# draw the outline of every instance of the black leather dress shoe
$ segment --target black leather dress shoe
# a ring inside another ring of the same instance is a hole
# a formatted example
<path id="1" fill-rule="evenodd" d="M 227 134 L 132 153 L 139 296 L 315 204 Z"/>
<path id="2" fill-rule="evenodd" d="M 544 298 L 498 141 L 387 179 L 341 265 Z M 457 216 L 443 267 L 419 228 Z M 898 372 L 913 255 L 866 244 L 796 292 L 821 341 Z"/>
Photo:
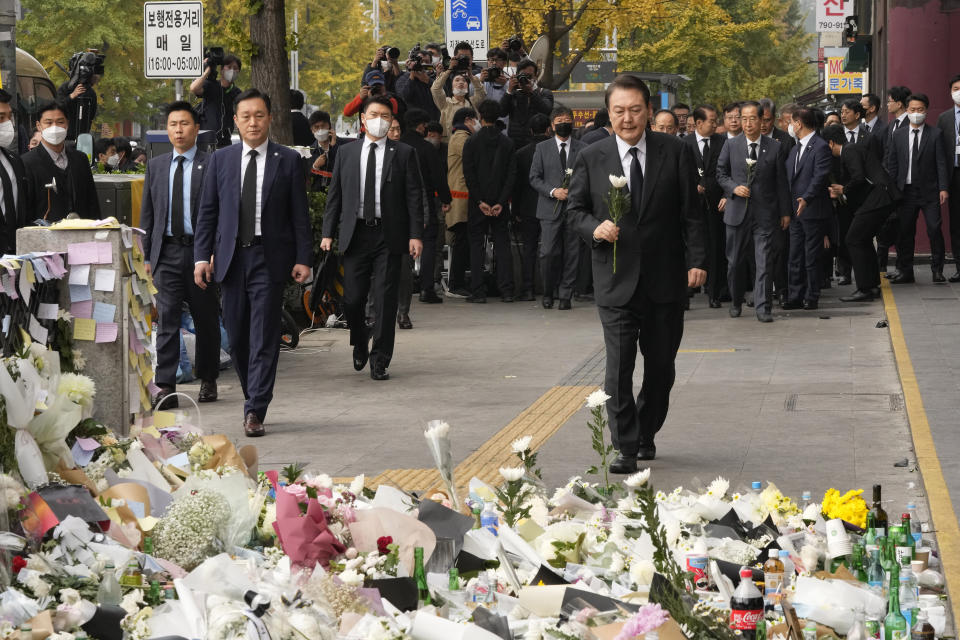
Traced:
<path id="1" fill-rule="evenodd" d="M 355 345 L 353 351 L 353 365 L 356 371 L 362 371 L 366 365 L 369 357 L 369 350 L 366 344 Z"/>
<path id="2" fill-rule="evenodd" d="M 718 299 L 714 298 L 710 298 L 712 299 L 709 299 L 709 308 L 721 308 L 721 303 Z"/>
<path id="3" fill-rule="evenodd" d="M 535 299 L 534 294 L 530 291 L 523 291 L 516 299 L 519 301 L 534 301 Z"/>
<path id="4" fill-rule="evenodd" d="M 558 304 L 558 310 L 568 310 L 572 309 L 571 299 L 567 299 L 561 298 Z"/>
<path id="5" fill-rule="evenodd" d="M 741 316 L 742 310 L 742 305 L 732 305 L 728 311 L 731 318 L 736 318 Z"/>
<path id="6" fill-rule="evenodd" d="M 803 303 L 803 309 L 808 311 L 813 310 L 817 310 L 819 305 L 818 306 L 818 301 L 811 301 L 805 300 Z"/>
<path id="7" fill-rule="evenodd" d="M 773 318 L 772 313 L 768 312 L 761 311 L 756 314 L 759 322 L 764 323 L 773 323 Z"/>
<path id="8" fill-rule="evenodd" d="M 208 381 L 204 380 L 201 384 L 200 390 L 198 396 L 198 402 L 202 403 L 209 402 L 215 402 L 218 397 L 217 384 L 215 380 Z"/>
<path id="9" fill-rule="evenodd" d="M 466 296 L 465 301 L 469 303 L 484 304 L 487 302 L 486 297 L 484 296 L 471 295 L 467 297 Z"/>
<path id="10" fill-rule="evenodd" d="M 874 300 L 874 295 L 868 291 L 863 291 L 859 289 L 849 296 L 845 296 L 838 298 L 842 302 L 868 302 Z"/>
<path id="11" fill-rule="evenodd" d="M 397 321 L 398 323 L 398 328 L 406 330 L 413 329 L 413 325 L 408 313 L 398 313 Z"/>
<path id="12" fill-rule="evenodd" d="M 656 449 L 655 445 L 651 444 L 646 446 L 642 445 L 639 448 L 637 455 L 637 460 L 654 460 L 656 456 Z"/>
<path id="13" fill-rule="evenodd" d="M 879 286 L 878 287 L 874 287 L 870 289 L 870 293 L 876 298 L 878 298 L 882 296 L 881 290 Z"/>
<path id="14" fill-rule="evenodd" d="M 913 273 L 906 272 L 902 272 L 895 277 L 890 279 L 890 284 L 904 284 L 915 283 L 915 277 Z"/>
<path id="15" fill-rule="evenodd" d="M 893 280 L 901 275 L 899 271 L 900 270 L 893 270 L 895 271 L 885 273 L 883 277 L 889 280 Z"/>
<path id="16" fill-rule="evenodd" d="M 950 279 L 948 279 L 950 283 L 960 283 L 960 269 L 958 269 L 953 275 L 948 278 Z"/>
<path id="17" fill-rule="evenodd" d="M 443 303 L 443 299 L 439 296 L 433 291 L 428 291 L 420 293 L 419 300 L 421 303 L 432 304 L 438 304 Z"/>
<path id="18" fill-rule="evenodd" d="M 504 303 L 513 303 L 515 300 L 514 296 L 507 294 L 509 295 L 505 295 L 501 296 L 501 301 Z"/>
<path id="19" fill-rule="evenodd" d="M 389 375 L 386 370 L 386 367 L 380 363 L 372 363 L 370 373 L 372 379 L 379 381 L 384 381 L 389 379 Z"/>
<path id="20" fill-rule="evenodd" d="M 585 293 L 583 294 L 577 294 L 573 296 L 574 301 L 583 302 L 594 302 L 595 300 L 594 295 L 589 293 Z"/>
<path id="21" fill-rule="evenodd" d="M 848 276 L 843 276 L 838 280 L 837 284 L 840 286 L 846 286 L 851 284 L 852 282 L 851 278 Z"/>
<path id="22" fill-rule="evenodd" d="M 552 309 L 554 302 L 552 296 L 543 295 L 542 300 L 542 305 L 544 309 Z"/>
<path id="23" fill-rule="evenodd" d="M 609 472 L 617 474 L 630 474 L 638 472 L 637 457 L 620 454 L 611 463 L 609 467 Z"/>
<path id="24" fill-rule="evenodd" d="M 153 403 L 153 410 L 169 410 L 179 408 L 179 398 L 175 395 L 176 391 L 174 388 L 165 387 L 161 387 L 161 390 L 154 396 Z"/>
<path id="25" fill-rule="evenodd" d="M 262 422 L 256 414 L 252 412 L 248 412 L 245 416 L 243 426 L 245 435 L 248 437 L 261 437 L 265 435 L 265 431 Z"/>
<path id="26" fill-rule="evenodd" d="M 935 283 L 944 283 L 947 281 L 943 274 L 942 270 L 936 270 L 938 271 L 933 271 L 932 276 L 932 281 Z"/>
<path id="27" fill-rule="evenodd" d="M 803 308 L 804 304 L 800 301 L 791 301 L 787 300 L 781 305 L 784 310 L 794 310 Z"/>

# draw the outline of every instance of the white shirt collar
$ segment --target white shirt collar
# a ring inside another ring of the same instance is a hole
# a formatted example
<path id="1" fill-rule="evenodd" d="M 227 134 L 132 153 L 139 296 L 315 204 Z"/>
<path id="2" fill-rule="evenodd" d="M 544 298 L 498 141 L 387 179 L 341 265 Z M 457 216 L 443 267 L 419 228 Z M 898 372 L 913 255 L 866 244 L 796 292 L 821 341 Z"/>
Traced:
<path id="1" fill-rule="evenodd" d="M 925 123 L 923 123 L 918 127 L 914 128 L 912 125 L 908 125 L 909 129 L 912 131 L 916 130 L 921 132 L 921 137 L 922 135 L 923 129 L 926 127 Z"/>
<path id="2" fill-rule="evenodd" d="M 858 121 L 852 128 L 845 125 L 844 126 L 845 130 L 849 132 L 853 132 L 858 133 L 859 131 L 860 124 Z"/>
<path id="3" fill-rule="evenodd" d="M 762 138 L 762 134 L 758 136 L 756 140 L 752 140 L 744 134 L 744 136 L 748 145 L 754 143 L 758 144 L 761 142 Z"/>
<path id="4" fill-rule="evenodd" d="M 563 140 L 558 136 L 554 136 L 555 143 L 559 151 L 561 143 L 566 145 L 565 149 L 569 152 L 571 144 L 571 139 Z"/>
<path id="5" fill-rule="evenodd" d="M 806 148 L 810 140 L 815 134 L 815 132 L 811 132 L 804 136 L 803 138 L 799 139 L 799 144 L 803 145 L 805 149 Z"/>
<path id="6" fill-rule="evenodd" d="M 873 129 L 876 125 L 878 121 L 878 117 L 874 115 L 874 118 L 868 121 L 864 119 L 864 124 L 872 131 Z"/>
<path id="7" fill-rule="evenodd" d="M 616 138 L 619 156 L 621 160 L 625 159 L 631 148 L 636 147 L 639 151 L 641 155 L 645 156 L 646 152 L 646 143 L 647 141 L 646 132 L 645 130 L 640 140 L 633 146 L 630 145 L 617 135 Z"/>
<path id="8" fill-rule="evenodd" d="M 695 130 L 695 134 L 698 145 L 704 140 L 709 140 L 709 138 L 702 136 L 697 132 Z"/>
<path id="9" fill-rule="evenodd" d="M 382 150 L 386 146 L 386 142 L 388 138 L 385 136 L 375 141 L 370 140 L 368 136 L 364 135 L 364 145 L 368 147 L 370 143 L 375 144 Z"/>
<path id="10" fill-rule="evenodd" d="M 906 111 L 899 116 L 896 119 L 896 120 L 901 122 L 901 123 L 906 119 L 907 115 Z"/>
<path id="11" fill-rule="evenodd" d="M 250 146 L 247 142 L 243 141 L 242 144 L 242 155 L 245 156 L 249 153 L 250 150 L 255 149 L 258 153 L 258 157 L 266 157 L 268 147 L 269 143 L 269 138 L 262 143 L 262 144 L 255 148 Z"/>
<path id="12" fill-rule="evenodd" d="M 728 139 L 732 139 L 736 137 L 741 134 L 732 134 L 732 133 L 728 131 L 727 134 Z"/>

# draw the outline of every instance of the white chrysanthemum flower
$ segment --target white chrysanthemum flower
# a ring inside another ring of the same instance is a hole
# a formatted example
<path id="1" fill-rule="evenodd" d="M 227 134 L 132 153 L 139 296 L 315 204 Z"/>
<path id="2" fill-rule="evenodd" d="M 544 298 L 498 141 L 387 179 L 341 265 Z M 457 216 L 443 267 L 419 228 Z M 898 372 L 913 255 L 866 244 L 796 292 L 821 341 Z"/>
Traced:
<path id="1" fill-rule="evenodd" d="M 445 422 L 440 421 L 430 427 L 425 431 L 425 435 L 429 438 L 439 438 L 447 436 L 451 426 Z"/>
<path id="2" fill-rule="evenodd" d="M 610 397 L 601 388 L 589 394 L 586 400 L 586 406 L 591 409 L 603 406 Z"/>
<path id="3" fill-rule="evenodd" d="M 350 492 L 357 496 L 361 495 L 364 487 L 365 481 L 365 474 L 361 474 L 356 476 L 350 485 Z"/>
<path id="4" fill-rule="evenodd" d="M 358 587 L 362 586 L 364 581 L 364 575 L 353 569 L 348 569 L 338 574 L 338 577 L 343 583 L 349 586 Z"/>
<path id="5" fill-rule="evenodd" d="M 525 472 L 525 468 L 521 466 L 522 467 L 501 467 L 499 470 L 500 475 L 507 481 L 517 481 L 523 478 Z"/>
<path id="6" fill-rule="evenodd" d="M 718 477 L 712 481 L 707 490 L 708 495 L 712 495 L 718 497 L 723 497 L 726 493 L 729 487 L 729 481 L 722 477 Z"/>
<path id="7" fill-rule="evenodd" d="M 757 160 L 749 158 L 746 159 L 746 164 L 750 167 L 754 166 L 757 162 Z"/>
<path id="8" fill-rule="evenodd" d="M 526 435 L 514 441 L 511 446 L 512 450 L 515 454 L 521 454 L 528 450 L 532 441 L 532 436 Z"/>
<path id="9" fill-rule="evenodd" d="M 611 174 L 609 176 L 609 180 L 612 186 L 616 188 L 621 188 L 626 187 L 628 183 L 628 179 L 624 176 L 618 176 Z"/>
<path id="10" fill-rule="evenodd" d="M 804 510 L 802 516 L 803 520 L 813 521 L 817 520 L 822 508 L 820 503 L 810 503 Z"/>
<path id="11" fill-rule="evenodd" d="M 568 168 L 567 170 L 566 168 L 566 174 L 567 176 L 571 176 L 573 174 L 573 170 L 572 168 Z"/>
<path id="12" fill-rule="evenodd" d="M 78 604 L 81 599 L 79 592 L 77 590 L 69 588 L 60 589 L 59 596 L 62 603 L 69 606 Z"/>
<path id="13" fill-rule="evenodd" d="M 66 395 L 69 400 L 78 404 L 86 406 L 91 406 L 93 397 L 97 394 L 95 384 L 89 377 L 78 374 L 64 373 L 60 377 L 57 393 L 61 395 Z"/>
<path id="14" fill-rule="evenodd" d="M 652 470 L 648 468 L 631 475 L 624 480 L 624 484 L 629 488 L 634 489 L 638 488 L 646 484 L 649 479 Z"/>

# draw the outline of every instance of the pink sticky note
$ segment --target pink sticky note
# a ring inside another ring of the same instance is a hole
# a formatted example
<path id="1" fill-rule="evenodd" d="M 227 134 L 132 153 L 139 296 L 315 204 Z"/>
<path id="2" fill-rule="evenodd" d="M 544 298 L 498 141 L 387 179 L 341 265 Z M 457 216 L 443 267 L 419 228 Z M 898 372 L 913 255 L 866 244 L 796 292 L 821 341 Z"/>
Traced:
<path id="1" fill-rule="evenodd" d="M 97 262 L 100 264 L 111 264 L 113 260 L 112 255 L 112 244 L 108 242 L 97 242 L 98 258 Z"/>
<path id="2" fill-rule="evenodd" d="M 151 395 L 155 395 L 161 391 L 160 387 L 156 385 L 152 380 L 147 386 L 147 390 Z"/>
<path id="3" fill-rule="evenodd" d="M 77 264 L 89 264 L 98 262 L 99 258 L 99 253 L 96 242 L 84 242 L 82 243 L 76 243 L 68 244 L 67 250 L 68 256 L 68 263 L 72 265 Z"/>
<path id="4" fill-rule="evenodd" d="M 130 348 L 133 349 L 134 353 L 138 355 L 144 353 L 145 349 L 142 344 L 140 339 L 135 332 L 132 326 L 129 329 L 129 338 Z"/>
<path id="5" fill-rule="evenodd" d="M 91 319 L 92 317 L 93 300 L 87 300 L 85 301 L 75 302 L 71 303 L 70 312 L 75 318 Z"/>
<path id="6" fill-rule="evenodd" d="M 95 343 L 108 343 L 116 341 L 118 333 L 118 327 L 117 323 L 109 322 L 98 322 L 96 325 L 96 330 Z"/>
<path id="7" fill-rule="evenodd" d="M 87 451 L 91 451 L 96 449 L 100 447 L 100 445 L 95 439 L 82 437 L 77 437 L 76 442 L 83 450 Z"/>

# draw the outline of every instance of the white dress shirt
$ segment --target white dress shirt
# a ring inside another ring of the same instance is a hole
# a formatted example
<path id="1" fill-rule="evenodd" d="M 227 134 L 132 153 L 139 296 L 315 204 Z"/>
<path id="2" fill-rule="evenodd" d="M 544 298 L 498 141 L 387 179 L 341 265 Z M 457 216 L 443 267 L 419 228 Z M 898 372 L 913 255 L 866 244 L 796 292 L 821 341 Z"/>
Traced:
<path id="1" fill-rule="evenodd" d="M 704 142 L 709 142 L 709 138 L 700 135 L 699 132 L 695 132 L 696 139 L 698 148 L 701 154 L 701 157 L 703 157 Z"/>
<path id="2" fill-rule="evenodd" d="M 379 185 L 382 185 L 382 178 L 384 162 L 386 151 L 386 144 L 387 138 L 385 137 L 375 141 L 371 141 L 368 137 L 364 137 L 360 157 L 360 186 L 358 218 L 363 219 L 367 159 L 371 145 L 376 145 L 378 148 L 376 152 L 376 182 L 378 186 L 375 190 L 375 218 L 381 219 L 381 195 Z"/>
<path id="3" fill-rule="evenodd" d="M 42 145 L 46 150 L 57 167 L 62 170 L 66 170 L 68 166 L 68 160 L 66 152 L 66 146 L 64 145 L 63 149 L 59 152 L 42 142 Z"/>
<path id="4" fill-rule="evenodd" d="M 798 140 L 799 149 L 796 161 L 795 167 L 799 166 L 802 157 L 807 151 L 812 138 L 815 134 L 815 132 L 811 132 L 802 138 Z"/>
<path id="5" fill-rule="evenodd" d="M 851 128 L 845 126 L 844 134 L 848 142 L 856 143 L 858 138 L 859 130 L 859 121 Z M 852 139 L 851 141 L 851 134 L 853 134 Z"/>
<path id="6" fill-rule="evenodd" d="M 616 135 L 617 147 L 622 166 L 623 174 L 628 179 L 628 187 L 632 189 L 632 185 L 630 184 L 631 176 L 632 155 L 629 150 L 634 147 L 638 149 L 638 159 L 642 174 L 646 177 L 646 134 L 645 131 L 638 143 L 632 146 Z"/>
<path id="7" fill-rule="evenodd" d="M 863 122 L 869 133 L 873 133 L 873 130 L 878 121 L 878 117 L 875 116 L 872 120 L 868 121 L 864 120 Z"/>
<path id="8" fill-rule="evenodd" d="M 562 140 L 559 136 L 555 136 L 554 138 L 557 148 L 558 158 L 561 151 L 561 144 L 566 146 L 562 148 L 566 153 L 566 165 L 568 169 L 572 168 L 570 161 L 570 147 L 571 139 Z M 555 189 L 552 189 L 550 193 L 550 198 L 554 197 L 554 193 Z"/>
<path id="9" fill-rule="evenodd" d="M 914 128 L 912 126 L 909 128 L 908 141 L 908 156 L 907 173 L 905 183 L 909 185 L 912 184 L 912 163 L 913 147 L 914 137 L 918 138 L 918 145 L 922 143 L 923 133 L 926 124 L 922 124 L 918 127 Z M 914 131 L 920 131 L 916 135 Z"/>
<path id="10" fill-rule="evenodd" d="M 12 166 L 4 153 L 0 152 L 0 166 L 2 166 L 2 170 L 6 172 L 10 179 L 12 190 L 12 200 L 15 204 L 17 201 L 18 188 L 16 176 Z M 4 201 L 3 199 L 3 186 L 1 181 L 0 183 L 0 207 Z M 15 219 L 15 212 L 4 212 L 8 217 L 12 215 Z"/>
<path id="11" fill-rule="evenodd" d="M 240 170 L 240 183 L 242 186 L 245 171 L 250 159 L 249 152 L 254 149 L 257 151 L 256 164 L 257 175 L 256 180 L 255 236 L 261 236 L 262 195 L 267 154 L 269 141 L 267 140 L 259 146 L 255 148 L 251 147 L 245 142 L 242 143 L 242 152 Z"/>

